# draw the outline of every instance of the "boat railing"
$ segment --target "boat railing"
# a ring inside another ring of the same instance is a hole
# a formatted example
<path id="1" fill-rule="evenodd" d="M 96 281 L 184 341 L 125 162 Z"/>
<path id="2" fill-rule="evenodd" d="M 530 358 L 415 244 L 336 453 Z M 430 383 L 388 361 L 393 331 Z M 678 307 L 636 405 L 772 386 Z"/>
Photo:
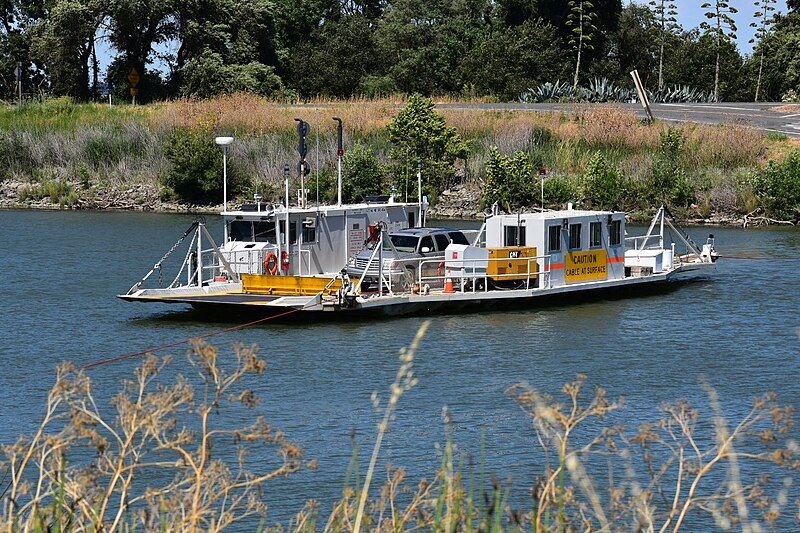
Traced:
<path id="1" fill-rule="evenodd" d="M 664 247 L 663 237 L 658 234 L 650 234 L 641 236 L 627 237 L 625 239 L 626 249 L 642 250 L 649 249 L 663 249 Z"/>
<path id="2" fill-rule="evenodd" d="M 474 259 L 463 259 L 443 261 L 442 259 L 429 259 L 420 261 L 416 258 L 392 260 L 392 268 L 388 269 L 384 268 L 380 276 L 388 286 L 390 294 L 403 293 L 419 289 L 427 284 L 429 288 L 442 289 L 448 278 L 459 285 L 460 292 L 476 292 L 480 290 L 489 291 L 490 281 L 519 281 L 520 288 L 550 288 L 551 258 L 550 254 L 526 258 L 527 271 L 523 274 L 516 272 L 504 274 L 488 274 L 487 265 L 493 262 L 508 262 L 508 258 Z M 402 268 L 408 262 L 415 266 L 414 270 Z M 412 271 L 414 275 L 413 279 L 407 279 Z M 538 268 L 541 260 L 542 268 Z"/>

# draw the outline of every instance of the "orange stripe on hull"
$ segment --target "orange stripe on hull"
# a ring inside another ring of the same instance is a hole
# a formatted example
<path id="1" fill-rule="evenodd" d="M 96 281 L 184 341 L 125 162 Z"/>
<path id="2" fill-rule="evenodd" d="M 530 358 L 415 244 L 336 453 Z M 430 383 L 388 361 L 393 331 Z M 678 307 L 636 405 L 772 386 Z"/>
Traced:
<path id="1" fill-rule="evenodd" d="M 608 257 L 607 260 L 608 263 L 619 263 L 624 262 L 624 257 Z"/>

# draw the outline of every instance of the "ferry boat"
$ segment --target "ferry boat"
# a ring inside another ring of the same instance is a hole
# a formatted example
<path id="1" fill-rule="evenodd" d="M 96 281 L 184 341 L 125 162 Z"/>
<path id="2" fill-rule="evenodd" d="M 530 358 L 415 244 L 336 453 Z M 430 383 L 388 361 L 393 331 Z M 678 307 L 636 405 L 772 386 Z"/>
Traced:
<path id="1" fill-rule="evenodd" d="M 195 222 L 144 277 L 119 298 L 129 301 L 185 304 L 226 314 L 243 313 L 265 317 L 294 314 L 313 316 L 397 315 L 542 305 L 546 301 L 601 296 L 620 296 L 655 288 L 694 272 L 712 270 L 718 257 L 712 235 L 700 247 L 674 225 L 662 205 L 643 236 L 627 236 L 625 212 L 568 209 L 504 215 L 495 208 L 486 214 L 483 224 L 466 244 L 451 242 L 440 255 L 428 257 L 430 250 L 421 243 L 416 256 L 409 259 L 394 251 L 391 234 L 425 226 L 428 206 L 418 173 L 417 202 L 398 202 L 395 195 L 370 198 L 361 203 L 309 206 L 301 190 L 291 206 L 286 178 L 284 202 L 278 205 L 256 202 L 222 212 L 223 240 L 218 244 L 202 222 Z M 172 282 L 163 288 L 146 286 L 156 272 L 161 280 L 166 259 L 184 245 L 187 252 Z M 365 255 L 369 257 L 360 277 L 351 275 L 357 255 L 363 264 Z M 665 230 L 677 240 L 668 243 Z M 368 272 L 372 277 L 371 284 L 364 281 Z"/>

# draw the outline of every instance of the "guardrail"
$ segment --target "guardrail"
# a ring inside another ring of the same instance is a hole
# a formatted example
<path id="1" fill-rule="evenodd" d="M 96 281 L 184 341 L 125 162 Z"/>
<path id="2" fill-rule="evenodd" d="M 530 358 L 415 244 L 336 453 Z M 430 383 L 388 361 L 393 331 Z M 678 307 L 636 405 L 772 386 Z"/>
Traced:
<path id="1" fill-rule="evenodd" d="M 550 288 L 551 255 L 542 255 L 533 257 L 513 259 L 512 260 L 526 259 L 526 273 L 488 274 L 486 266 L 493 262 L 509 262 L 508 258 L 450 260 L 446 262 L 442 259 L 425 259 L 413 258 L 384 261 L 383 268 L 370 270 L 370 276 L 377 276 L 382 286 L 390 295 L 410 293 L 414 284 L 419 289 L 426 285 L 430 288 L 444 288 L 446 279 L 450 278 L 459 285 L 460 292 L 480 290 L 488 291 L 490 282 L 507 281 L 519 281 L 528 290 L 532 288 Z M 402 268 L 404 264 L 413 264 L 414 269 Z M 538 268 L 540 260 L 543 264 L 541 269 Z M 391 266 L 386 269 L 386 263 Z M 435 271 L 435 275 L 428 274 Z M 447 266 L 451 267 L 448 273 Z"/>
<path id="2" fill-rule="evenodd" d="M 640 250 L 647 249 L 663 249 L 663 237 L 658 234 L 647 235 L 630 237 L 625 238 L 626 249 Z M 652 244 L 647 243 L 651 240 L 655 240 L 656 242 Z"/>

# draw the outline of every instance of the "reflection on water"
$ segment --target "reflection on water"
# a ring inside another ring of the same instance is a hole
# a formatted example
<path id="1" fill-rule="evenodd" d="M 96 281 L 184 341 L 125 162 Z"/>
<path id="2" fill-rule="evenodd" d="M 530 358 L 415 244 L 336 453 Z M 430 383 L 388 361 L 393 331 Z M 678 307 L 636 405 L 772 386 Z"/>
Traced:
<path id="1" fill-rule="evenodd" d="M 542 458 L 528 420 L 504 392 L 511 385 L 524 380 L 541 390 L 555 392 L 578 372 L 588 374 L 591 383 L 603 385 L 612 397 L 626 396 L 625 422 L 630 428 L 655 417 L 659 403 L 683 397 L 697 404 L 707 404 L 699 381 L 702 375 L 718 390 L 727 413 L 741 414 L 754 394 L 775 389 L 783 401 L 796 402 L 800 395 L 798 345 L 800 296 L 796 275 L 800 250 L 800 233 L 792 229 L 714 229 L 720 253 L 765 260 L 721 260 L 716 276 L 656 295 L 531 310 L 436 316 L 415 364 L 420 384 L 402 398 L 398 414 L 384 443 L 383 461 L 407 468 L 412 480 L 433 472 L 439 461 L 435 447 L 445 439 L 440 412 L 446 404 L 454 417 L 456 438 L 461 450 L 477 453 L 485 438 L 489 467 L 503 477 L 512 476 L 516 501 L 523 500 L 541 470 Z M 198 335 L 233 322 L 223 315 L 216 321 L 181 307 L 125 303 L 115 298 L 145 273 L 191 221 L 189 216 L 130 213 L 0 212 L 3 243 L 0 262 L 3 275 L 0 354 L 1 443 L 7 443 L 35 426 L 57 362 L 67 359 L 82 363 Z M 362 449 L 368 449 L 378 420 L 369 400 L 373 390 L 384 394 L 397 369 L 397 351 L 412 338 L 422 318 L 292 325 L 268 323 L 213 339 L 224 349 L 234 342 L 258 343 L 269 367 L 255 387 L 263 400 L 256 410 L 303 447 L 307 458 L 318 458 L 320 468 L 277 481 L 266 490 L 273 520 L 284 520 L 312 497 L 327 503 L 339 495 L 351 452 L 350 433 L 354 428 Z M 92 378 L 109 392 L 131 373 L 135 359 L 93 369 Z M 709 230 L 689 230 L 696 242 L 702 242 Z"/>

